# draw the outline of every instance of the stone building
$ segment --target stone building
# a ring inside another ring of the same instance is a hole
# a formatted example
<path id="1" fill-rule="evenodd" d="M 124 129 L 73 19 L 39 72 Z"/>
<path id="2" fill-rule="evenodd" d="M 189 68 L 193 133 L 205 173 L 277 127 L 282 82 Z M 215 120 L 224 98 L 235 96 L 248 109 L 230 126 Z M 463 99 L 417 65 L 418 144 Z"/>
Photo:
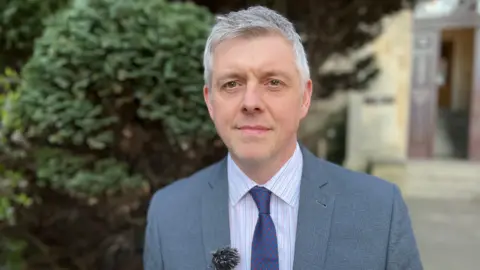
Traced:
<path id="1" fill-rule="evenodd" d="M 345 166 L 357 170 L 364 170 L 368 164 L 404 164 L 414 160 L 459 160 L 480 161 L 480 0 L 430 0 L 420 2 L 413 11 L 404 11 L 384 20 L 385 32 L 367 48 L 376 54 L 381 73 L 366 93 L 349 93 L 348 98 L 348 136 Z"/>

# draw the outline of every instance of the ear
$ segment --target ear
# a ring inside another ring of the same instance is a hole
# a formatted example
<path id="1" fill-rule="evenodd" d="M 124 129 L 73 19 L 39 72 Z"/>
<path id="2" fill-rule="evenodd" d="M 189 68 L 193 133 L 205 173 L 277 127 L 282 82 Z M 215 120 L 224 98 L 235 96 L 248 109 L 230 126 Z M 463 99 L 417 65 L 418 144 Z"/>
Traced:
<path id="1" fill-rule="evenodd" d="M 212 120 L 213 120 L 213 109 L 211 101 L 212 97 L 210 91 L 211 91 L 206 84 L 205 86 L 204 84 L 203 91 L 204 101 L 205 101 L 207 108 L 209 112 L 209 114 Z"/>
<path id="2" fill-rule="evenodd" d="M 301 108 L 301 119 L 303 119 L 308 113 L 309 107 L 310 109 L 312 95 L 313 87 L 312 83 L 313 84 L 311 80 L 308 80 L 304 85 Z"/>

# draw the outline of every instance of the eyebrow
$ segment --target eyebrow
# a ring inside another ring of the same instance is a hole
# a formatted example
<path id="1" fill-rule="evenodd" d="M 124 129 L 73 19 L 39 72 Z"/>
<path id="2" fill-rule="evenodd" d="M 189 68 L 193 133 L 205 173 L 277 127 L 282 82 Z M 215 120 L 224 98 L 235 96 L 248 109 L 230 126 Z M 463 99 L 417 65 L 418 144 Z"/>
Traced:
<path id="1" fill-rule="evenodd" d="M 275 70 L 271 70 L 264 72 L 262 72 L 262 76 L 267 77 L 275 76 L 279 76 L 287 79 L 291 79 L 291 77 L 286 72 L 279 70 L 273 69 Z"/>
<path id="2" fill-rule="evenodd" d="M 278 76 L 282 77 L 286 79 L 291 79 L 291 76 L 286 72 L 276 69 L 272 69 L 274 70 L 262 71 L 260 72 L 262 76 L 263 77 L 267 77 Z M 214 81 L 217 82 L 222 81 L 231 78 L 237 78 L 244 77 L 238 72 L 232 71 L 228 71 L 224 73 L 219 75 L 217 79 Z"/>
<path id="3" fill-rule="evenodd" d="M 228 71 L 224 73 L 219 75 L 217 79 L 216 80 L 216 81 L 220 81 L 230 78 L 237 78 L 242 76 L 237 72 L 233 71 Z"/>

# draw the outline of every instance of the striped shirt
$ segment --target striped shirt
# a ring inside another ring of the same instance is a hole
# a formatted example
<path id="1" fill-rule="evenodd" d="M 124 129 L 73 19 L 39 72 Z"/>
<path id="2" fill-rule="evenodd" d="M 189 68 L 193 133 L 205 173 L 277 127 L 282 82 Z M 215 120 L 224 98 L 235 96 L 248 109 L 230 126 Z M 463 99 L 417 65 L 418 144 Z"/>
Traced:
<path id="1" fill-rule="evenodd" d="M 272 192 L 270 207 L 271 216 L 276 228 L 278 246 L 280 270 L 289 270 L 293 269 L 293 264 L 299 200 L 300 185 L 303 163 L 303 157 L 298 142 L 293 155 L 279 171 L 263 186 Z M 228 154 L 228 168 L 229 200 L 230 200 L 229 211 L 231 246 L 238 249 L 242 260 L 236 270 L 250 270 L 251 247 L 255 228 L 258 217 L 258 209 L 253 199 L 248 191 L 257 184 L 246 176 Z"/>

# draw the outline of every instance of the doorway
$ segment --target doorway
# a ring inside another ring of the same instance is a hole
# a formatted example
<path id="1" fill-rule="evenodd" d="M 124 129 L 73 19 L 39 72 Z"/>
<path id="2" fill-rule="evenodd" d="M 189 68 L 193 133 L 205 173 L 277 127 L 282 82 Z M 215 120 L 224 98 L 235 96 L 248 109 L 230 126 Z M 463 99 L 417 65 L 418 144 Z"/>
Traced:
<path id="1" fill-rule="evenodd" d="M 440 159 L 447 158 L 464 159 L 468 158 L 468 139 L 470 102 L 470 98 L 472 94 L 474 58 L 474 48 L 475 28 L 444 29 L 441 33 L 440 52 L 437 70 L 438 74 L 437 116 L 436 127 L 434 138 L 433 157 Z"/>

